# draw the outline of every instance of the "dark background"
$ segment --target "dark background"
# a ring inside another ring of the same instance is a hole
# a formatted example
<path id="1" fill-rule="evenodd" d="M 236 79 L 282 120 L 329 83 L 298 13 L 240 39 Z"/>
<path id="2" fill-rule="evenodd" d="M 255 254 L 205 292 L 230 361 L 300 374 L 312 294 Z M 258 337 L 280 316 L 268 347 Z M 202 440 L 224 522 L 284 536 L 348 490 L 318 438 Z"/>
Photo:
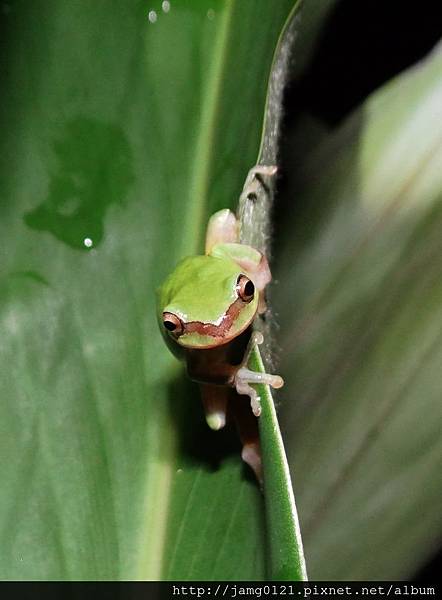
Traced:
<path id="1" fill-rule="evenodd" d="M 308 113 L 321 121 L 328 127 L 333 128 L 349 115 L 366 97 L 383 84 L 424 57 L 435 45 L 441 37 L 442 29 L 441 4 L 432 1 L 414 2 L 403 0 L 341 0 L 330 14 L 322 31 L 312 59 L 307 69 L 297 81 L 292 81 L 287 90 L 285 102 L 286 108 L 281 163 L 288 163 L 291 159 L 285 154 L 294 151 L 288 138 L 296 129 L 297 121 Z M 417 581 L 438 580 L 438 575 L 442 570 L 442 543 L 441 548 L 417 574 L 410 573 L 410 577 Z M 282 193 L 285 182 L 282 174 Z"/>
<path id="2" fill-rule="evenodd" d="M 309 67 L 298 82 L 292 84 L 288 91 L 286 104 L 289 123 L 300 113 L 308 112 L 322 119 L 329 125 L 335 125 L 344 118 L 372 92 L 393 77 L 425 56 L 436 44 L 442 33 L 442 5 L 431 0 L 419 3 L 406 0 L 341 0 L 330 14 L 322 33 Z"/>

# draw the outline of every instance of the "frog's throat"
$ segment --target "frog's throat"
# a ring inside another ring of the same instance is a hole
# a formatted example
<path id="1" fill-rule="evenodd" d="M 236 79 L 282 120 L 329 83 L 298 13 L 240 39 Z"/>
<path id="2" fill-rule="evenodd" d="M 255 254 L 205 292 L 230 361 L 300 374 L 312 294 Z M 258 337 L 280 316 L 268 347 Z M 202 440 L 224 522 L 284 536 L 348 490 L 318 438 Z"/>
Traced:
<path id="1" fill-rule="evenodd" d="M 216 338 L 223 338 L 227 337 L 232 326 L 240 312 L 244 308 L 245 304 L 241 298 L 237 298 L 229 307 L 218 325 L 211 323 L 205 323 L 198 321 L 185 322 L 183 334 L 197 333 L 203 336 L 208 336 Z M 248 325 L 253 318 L 256 312 L 250 316 L 250 321 L 246 324 L 244 328 Z"/>

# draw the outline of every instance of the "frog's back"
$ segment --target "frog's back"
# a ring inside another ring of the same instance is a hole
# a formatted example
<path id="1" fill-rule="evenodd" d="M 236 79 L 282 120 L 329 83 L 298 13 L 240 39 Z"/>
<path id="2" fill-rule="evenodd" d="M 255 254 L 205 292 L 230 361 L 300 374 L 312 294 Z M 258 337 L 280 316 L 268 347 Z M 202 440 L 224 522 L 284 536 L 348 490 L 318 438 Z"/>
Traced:
<path id="1" fill-rule="evenodd" d="M 236 298 L 236 281 L 241 272 L 240 267 L 232 260 L 205 255 L 201 256 L 188 257 L 182 260 L 160 288 L 158 309 L 160 314 L 166 311 L 176 314 L 185 322 L 197 321 L 216 324 Z"/>

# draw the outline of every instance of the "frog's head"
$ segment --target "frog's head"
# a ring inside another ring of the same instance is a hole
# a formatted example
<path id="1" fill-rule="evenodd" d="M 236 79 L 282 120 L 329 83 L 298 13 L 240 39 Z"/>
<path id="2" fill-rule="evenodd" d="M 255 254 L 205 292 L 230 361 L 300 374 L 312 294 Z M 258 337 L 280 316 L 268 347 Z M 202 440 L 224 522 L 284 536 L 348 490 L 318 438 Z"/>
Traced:
<path id="1" fill-rule="evenodd" d="M 173 341 L 185 348 L 201 349 L 214 347 L 228 342 L 244 331 L 254 319 L 258 306 L 258 293 L 253 282 L 237 263 L 230 259 L 210 256 L 197 256 L 183 259 L 158 291 L 158 318 L 161 330 L 167 341 Z"/>

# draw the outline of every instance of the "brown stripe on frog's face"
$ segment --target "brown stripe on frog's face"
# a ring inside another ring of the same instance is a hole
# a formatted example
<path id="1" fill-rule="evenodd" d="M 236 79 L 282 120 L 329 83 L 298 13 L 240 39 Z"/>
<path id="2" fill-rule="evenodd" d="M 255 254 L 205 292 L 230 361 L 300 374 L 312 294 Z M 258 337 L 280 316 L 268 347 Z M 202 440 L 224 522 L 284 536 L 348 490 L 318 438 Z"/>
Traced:
<path id="1" fill-rule="evenodd" d="M 199 321 L 194 321 L 183 324 L 183 334 L 197 333 L 201 335 L 205 335 L 216 338 L 222 338 L 226 337 L 231 327 L 239 313 L 244 306 L 244 302 L 241 298 L 237 298 L 233 304 L 228 309 L 222 318 L 221 323 L 217 325 L 210 323 L 203 323 Z"/>

